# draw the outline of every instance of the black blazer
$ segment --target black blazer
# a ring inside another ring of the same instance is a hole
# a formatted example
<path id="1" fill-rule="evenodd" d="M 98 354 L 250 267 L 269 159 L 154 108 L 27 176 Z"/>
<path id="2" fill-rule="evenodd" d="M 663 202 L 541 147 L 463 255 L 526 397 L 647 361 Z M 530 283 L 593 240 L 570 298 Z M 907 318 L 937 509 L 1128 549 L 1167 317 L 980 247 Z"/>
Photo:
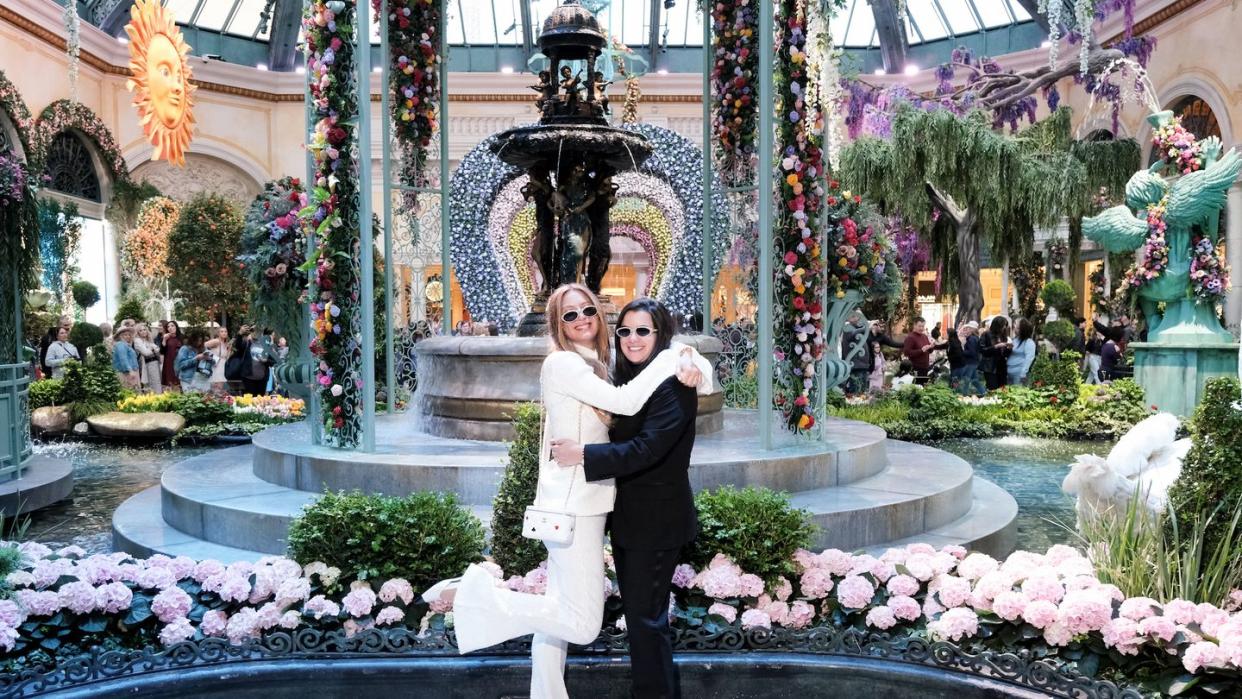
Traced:
<path id="1" fill-rule="evenodd" d="M 610 432 L 611 443 L 586 445 L 584 449 L 584 470 L 588 482 L 616 478 L 617 491 L 614 509 L 610 517 L 610 535 L 613 545 L 636 550 L 661 550 L 679 548 L 694 539 L 699 528 L 687 471 L 695 437 L 695 421 L 697 414 L 697 397 L 694 389 L 684 386 L 674 376 L 661 384 L 641 410 L 634 416 L 618 416 Z"/>

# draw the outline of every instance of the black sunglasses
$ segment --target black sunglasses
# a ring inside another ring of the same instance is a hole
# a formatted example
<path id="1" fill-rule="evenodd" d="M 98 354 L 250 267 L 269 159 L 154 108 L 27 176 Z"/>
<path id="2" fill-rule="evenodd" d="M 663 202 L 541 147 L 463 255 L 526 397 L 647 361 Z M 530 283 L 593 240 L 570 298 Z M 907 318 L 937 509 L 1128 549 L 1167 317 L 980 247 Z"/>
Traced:
<path id="1" fill-rule="evenodd" d="M 623 339 L 629 337 L 632 333 L 641 338 L 644 338 L 657 333 L 656 329 L 644 326 L 635 328 L 623 327 L 618 327 L 615 331 L 616 336 Z"/>
<path id="2" fill-rule="evenodd" d="M 562 316 L 563 322 L 570 323 L 576 321 L 579 317 L 579 315 L 590 318 L 596 316 L 598 312 L 595 306 L 587 306 L 579 310 L 572 310 L 565 312 Z"/>

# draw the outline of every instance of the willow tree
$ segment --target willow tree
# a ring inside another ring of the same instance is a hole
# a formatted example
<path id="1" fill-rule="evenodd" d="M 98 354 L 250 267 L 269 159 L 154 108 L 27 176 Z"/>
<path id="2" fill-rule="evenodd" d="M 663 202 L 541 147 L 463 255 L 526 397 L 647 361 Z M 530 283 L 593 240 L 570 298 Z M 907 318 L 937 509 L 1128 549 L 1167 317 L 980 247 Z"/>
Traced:
<path id="1" fill-rule="evenodd" d="M 928 236 L 935 256 L 944 262 L 949 288 L 956 286 L 959 298 L 958 322 L 979 320 L 984 301 L 979 275 L 982 244 L 987 243 L 994 258 L 1023 257 L 1031 252 L 1034 228 L 1055 226 L 1064 216 L 1074 220 L 1087 213 L 1093 196 L 1101 186 L 1122 192 L 1126 178 L 1138 167 L 1138 147 L 1133 141 L 1101 142 L 1075 142 L 1071 137 L 1069 109 L 1060 109 L 1041 121 L 1011 136 L 995 130 L 992 115 L 976 110 L 961 117 L 946 109 L 925 110 L 903 105 L 895 113 L 889 138 L 862 137 L 843 150 L 841 157 L 841 179 L 876 203 L 884 213 L 898 214 Z"/>

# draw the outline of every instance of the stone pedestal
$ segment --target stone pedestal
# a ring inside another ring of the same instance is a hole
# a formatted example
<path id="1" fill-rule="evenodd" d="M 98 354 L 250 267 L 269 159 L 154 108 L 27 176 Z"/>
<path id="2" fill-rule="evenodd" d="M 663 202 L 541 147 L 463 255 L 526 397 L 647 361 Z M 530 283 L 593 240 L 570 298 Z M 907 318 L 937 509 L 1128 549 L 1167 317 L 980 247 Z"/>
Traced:
<path id="1" fill-rule="evenodd" d="M 1201 397 L 1206 382 L 1212 378 L 1236 375 L 1238 366 L 1238 345 L 1234 343 L 1163 342 L 1157 343 L 1136 343 L 1129 345 L 1134 349 L 1136 381 L 1144 388 L 1147 402 L 1160 410 L 1187 417 L 1193 413 Z"/>

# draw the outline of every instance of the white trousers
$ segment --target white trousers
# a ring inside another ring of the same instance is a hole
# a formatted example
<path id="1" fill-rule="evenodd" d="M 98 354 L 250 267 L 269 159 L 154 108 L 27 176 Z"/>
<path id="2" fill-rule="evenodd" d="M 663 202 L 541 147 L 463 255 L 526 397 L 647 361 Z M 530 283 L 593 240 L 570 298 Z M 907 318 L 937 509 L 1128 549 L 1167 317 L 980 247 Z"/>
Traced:
<path id="1" fill-rule="evenodd" d="M 463 654 L 532 633 L 532 675 L 530 696 L 534 699 L 568 699 L 564 676 L 568 643 L 587 644 L 597 638 L 602 625 L 604 601 L 603 537 L 607 515 L 587 516 L 578 515 L 573 542 L 567 545 L 548 544 L 547 588 L 545 595 L 520 593 L 496 587 L 494 578 L 482 568 L 472 564 L 467 570 L 454 598 L 454 620 L 459 649 Z"/>

